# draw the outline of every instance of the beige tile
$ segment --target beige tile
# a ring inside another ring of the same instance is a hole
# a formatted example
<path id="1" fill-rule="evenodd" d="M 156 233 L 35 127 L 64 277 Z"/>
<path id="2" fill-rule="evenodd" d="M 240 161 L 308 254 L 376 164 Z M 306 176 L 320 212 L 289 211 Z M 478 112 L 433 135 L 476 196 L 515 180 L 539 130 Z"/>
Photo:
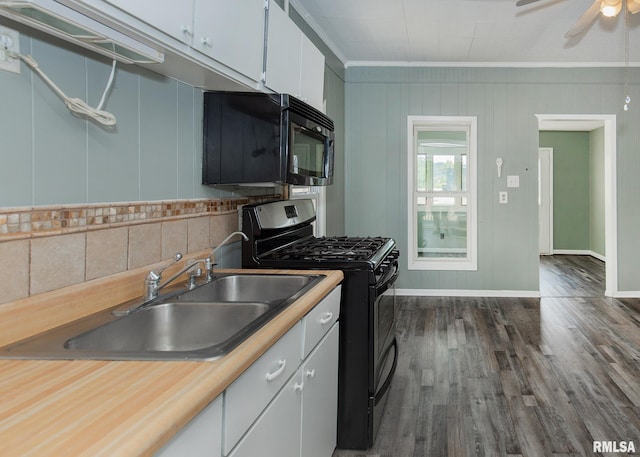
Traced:
<path id="1" fill-rule="evenodd" d="M 211 246 L 217 246 L 231 233 L 238 230 L 238 218 L 237 214 L 234 213 L 230 214 L 225 214 L 213 216 L 211 218 L 211 238 L 210 240 Z M 231 240 L 232 242 L 240 240 L 240 237 Z"/>
<path id="2" fill-rule="evenodd" d="M 86 233 L 55 236 L 32 239 L 31 244 L 31 263 L 30 294 L 36 294 L 83 282 L 85 278 Z"/>
<path id="3" fill-rule="evenodd" d="M 162 223 L 162 249 L 161 254 L 163 259 L 169 258 L 173 257 L 175 253 L 179 252 L 183 254 L 187 252 L 188 226 L 187 220 L 183 220 L 171 221 Z"/>
<path id="4" fill-rule="evenodd" d="M 161 253 L 161 223 L 153 223 L 129 227 L 129 269 L 136 268 L 158 262 L 162 260 Z"/>
<path id="5" fill-rule="evenodd" d="M 29 293 L 29 240 L 20 240 L 0 243 L 0 303 L 4 303 L 26 297 Z"/>
<path id="6" fill-rule="evenodd" d="M 86 274 L 86 280 L 89 280 L 110 275 L 127 270 L 128 262 L 128 235 L 129 231 L 127 227 L 116 228 L 94 231 L 87 233 Z"/>
<path id="7" fill-rule="evenodd" d="M 210 221 L 209 223 L 210 216 L 203 217 L 197 217 L 188 219 L 188 252 L 196 252 L 211 247 L 210 240 Z"/>

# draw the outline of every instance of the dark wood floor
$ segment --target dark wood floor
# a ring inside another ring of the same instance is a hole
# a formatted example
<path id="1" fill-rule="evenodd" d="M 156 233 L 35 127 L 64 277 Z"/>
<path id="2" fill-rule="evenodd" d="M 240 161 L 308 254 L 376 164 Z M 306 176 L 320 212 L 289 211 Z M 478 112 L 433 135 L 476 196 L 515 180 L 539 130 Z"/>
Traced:
<path id="1" fill-rule="evenodd" d="M 450 298 L 400 297 L 398 313 L 399 362 L 381 428 L 373 448 L 367 451 L 336 450 L 333 457 L 486 456 L 585 456 L 604 455 L 593 451 L 593 440 L 633 442 L 638 455 L 640 450 L 640 300 L 619 300 L 604 297 L 604 263 L 595 260 L 570 256 L 554 256 L 541 259 L 542 298 Z"/>

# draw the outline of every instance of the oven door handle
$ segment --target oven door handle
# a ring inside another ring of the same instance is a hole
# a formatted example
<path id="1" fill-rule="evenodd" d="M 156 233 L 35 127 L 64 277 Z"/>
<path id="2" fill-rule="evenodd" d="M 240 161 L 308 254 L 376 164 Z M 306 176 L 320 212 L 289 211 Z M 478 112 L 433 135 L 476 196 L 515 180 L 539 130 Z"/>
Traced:
<path id="1" fill-rule="evenodd" d="M 381 296 L 397 279 L 399 274 L 398 267 L 397 263 L 394 263 L 392 268 L 387 272 L 381 281 L 379 285 L 376 286 L 376 296 Z"/>
<path id="2" fill-rule="evenodd" d="M 385 354 L 385 360 L 387 355 L 392 348 L 394 349 L 394 357 L 392 366 L 386 379 L 382 385 L 380 389 L 375 395 L 374 401 L 374 405 L 378 405 L 381 400 L 389 388 L 393 377 L 395 373 L 398 359 L 398 347 L 396 338 L 394 338 L 392 345 L 390 345 Z"/>

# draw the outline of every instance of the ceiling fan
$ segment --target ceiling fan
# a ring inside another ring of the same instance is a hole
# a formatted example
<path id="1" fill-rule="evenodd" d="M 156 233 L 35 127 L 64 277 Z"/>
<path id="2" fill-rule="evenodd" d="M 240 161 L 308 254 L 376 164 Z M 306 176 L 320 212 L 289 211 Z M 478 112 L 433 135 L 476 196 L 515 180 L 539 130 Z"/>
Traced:
<path id="1" fill-rule="evenodd" d="M 640 12 L 640 0 L 595 0 L 594 2 L 578 20 L 574 26 L 565 34 L 565 38 L 573 38 L 581 34 L 587 26 L 591 24 L 596 19 L 599 14 L 609 17 L 614 17 L 618 15 L 622 9 L 624 2 L 629 13 L 634 14 Z M 524 6 L 540 0 L 518 0 L 515 6 Z"/>

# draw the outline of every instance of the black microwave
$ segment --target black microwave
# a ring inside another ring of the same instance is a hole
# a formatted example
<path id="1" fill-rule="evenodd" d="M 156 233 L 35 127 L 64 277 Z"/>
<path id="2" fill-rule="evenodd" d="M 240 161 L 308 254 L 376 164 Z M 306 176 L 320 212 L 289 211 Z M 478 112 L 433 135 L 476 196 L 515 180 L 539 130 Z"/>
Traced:
<path id="1" fill-rule="evenodd" d="M 206 91 L 204 95 L 203 138 L 203 185 L 222 185 L 266 183 L 321 186 L 332 184 L 334 160 L 334 122 L 317 109 L 290 95 L 257 93 Z"/>

